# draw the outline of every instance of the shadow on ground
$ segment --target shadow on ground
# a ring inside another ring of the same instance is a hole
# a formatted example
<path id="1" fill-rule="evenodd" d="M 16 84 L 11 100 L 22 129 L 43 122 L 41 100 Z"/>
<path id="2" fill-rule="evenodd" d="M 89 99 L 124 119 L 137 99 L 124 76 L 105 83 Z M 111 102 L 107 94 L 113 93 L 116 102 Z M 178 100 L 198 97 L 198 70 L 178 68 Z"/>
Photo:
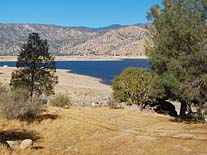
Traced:
<path id="1" fill-rule="evenodd" d="M 33 139 L 31 140 L 36 141 L 41 138 L 39 136 L 36 132 L 32 131 L 22 130 L 7 130 L 5 131 L 0 131 L 0 140 L 1 142 L 8 141 L 15 141 L 27 139 Z"/>
<path id="2" fill-rule="evenodd" d="M 36 121 L 40 123 L 41 122 L 45 120 L 57 120 L 55 119 L 59 118 L 59 116 L 55 114 L 44 114 L 34 117 L 32 116 L 31 118 L 30 116 L 25 118 L 19 118 L 19 120 L 24 121 L 30 123 L 32 123 Z"/>
<path id="3" fill-rule="evenodd" d="M 190 119 L 182 119 L 178 117 L 173 117 L 175 118 L 169 119 L 169 121 L 179 123 L 192 124 L 199 124 L 203 123 L 203 124 L 206 122 L 202 121 L 198 121 Z"/>
<path id="4" fill-rule="evenodd" d="M 55 119 L 59 118 L 59 116 L 55 114 L 44 114 L 39 116 L 35 119 L 33 119 L 39 122 L 43 121 L 44 120 L 50 119 L 51 120 L 57 120 Z"/>

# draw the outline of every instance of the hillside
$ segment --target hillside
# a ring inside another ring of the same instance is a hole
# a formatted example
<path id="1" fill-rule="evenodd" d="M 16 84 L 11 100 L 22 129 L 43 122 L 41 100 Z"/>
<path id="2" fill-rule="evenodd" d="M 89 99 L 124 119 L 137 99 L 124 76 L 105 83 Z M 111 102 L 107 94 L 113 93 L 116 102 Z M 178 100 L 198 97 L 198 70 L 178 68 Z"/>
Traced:
<path id="1" fill-rule="evenodd" d="M 34 32 L 39 33 L 43 39 L 48 39 L 50 47 L 50 52 L 56 55 L 78 55 L 85 56 L 87 55 L 92 56 L 96 55 L 103 56 L 110 56 L 114 55 L 118 56 L 137 56 L 144 55 L 144 51 L 143 47 L 145 30 L 142 25 L 127 26 L 115 25 L 110 26 L 101 28 L 73 27 L 64 27 L 52 25 L 34 24 L 0 24 L 0 55 L 17 55 L 20 50 L 23 43 L 27 41 L 28 34 Z"/>

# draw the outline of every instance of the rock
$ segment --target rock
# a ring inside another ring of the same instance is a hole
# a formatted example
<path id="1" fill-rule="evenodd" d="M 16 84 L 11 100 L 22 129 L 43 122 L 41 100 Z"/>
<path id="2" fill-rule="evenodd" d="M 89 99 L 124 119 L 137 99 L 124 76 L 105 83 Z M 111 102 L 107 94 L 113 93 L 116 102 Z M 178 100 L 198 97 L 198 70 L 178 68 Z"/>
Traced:
<path id="1" fill-rule="evenodd" d="M 146 112 L 149 112 L 154 113 L 155 112 L 153 108 L 154 107 L 149 106 L 151 105 L 146 105 L 142 110 Z"/>
<path id="2" fill-rule="evenodd" d="M 119 105 L 119 106 L 121 109 L 125 109 L 127 106 L 128 105 L 124 102 L 121 102 Z"/>
<path id="3" fill-rule="evenodd" d="M 108 104 L 106 103 L 104 103 L 100 106 L 104 107 L 108 107 Z"/>
<path id="4" fill-rule="evenodd" d="M 23 149 L 31 148 L 33 144 L 33 141 L 30 139 L 26 139 L 22 141 L 20 145 L 20 148 Z"/>
<path id="5" fill-rule="evenodd" d="M 53 151 L 58 152 L 62 151 L 65 152 L 74 152 L 79 153 L 80 152 L 79 149 L 70 147 L 65 147 L 63 148 L 54 148 Z"/>
<path id="6" fill-rule="evenodd" d="M 93 107 L 100 107 L 101 106 L 101 102 L 100 104 L 97 100 L 96 102 L 92 102 L 91 105 Z"/>
<path id="7" fill-rule="evenodd" d="M 71 107 L 67 105 L 64 106 L 65 109 L 69 109 Z"/>
<path id="8" fill-rule="evenodd" d="M 133 111 L 141 111 L 141 106 L 135 105 L 137 104 L 131 104 L 133 105 L 126 107 L 130 110 Z"/>
<path id="9" fill-rule="evenodd" d="M 97 106 L 96 105 L 95 102 L 92 102 L 91 105 L 93 107 Z"/>
<path id="10" fill-rule="evenodd" d="M 10 148 L 14 148 L 18 146 L 19 144 L 19 142 L 17 141 L 6 141 Z"/>

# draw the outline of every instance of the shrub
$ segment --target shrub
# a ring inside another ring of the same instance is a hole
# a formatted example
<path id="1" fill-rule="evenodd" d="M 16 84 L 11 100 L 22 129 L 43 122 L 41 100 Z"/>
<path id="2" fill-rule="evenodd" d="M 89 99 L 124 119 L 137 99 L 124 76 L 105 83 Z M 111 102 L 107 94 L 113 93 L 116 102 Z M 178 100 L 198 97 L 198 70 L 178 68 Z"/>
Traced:
<path id="1" fill-rule="evenodd" d="M 115 109 L 116 109 L 118 104 L 117 100 L 113 98 L 109 100 L 108 99 L 107 105 L 110 107 L 108 108 Z"/>
<path id="2" fill-rule="evenodd" d="M 7 90 L 6 86 L 1 83 L 0 84 L 0 94 L 7 92 Z"/>
<path id="3" fill-rule="evenodd" d="M 8 119 L 12 119 L 29 120 L 35 119 L 38 115 L 40 115 L 44 108 L 44 100 L 43 100 L 39 97 L 33 97 L 32 99 L 27 95 L 25 94 L 29 94 L 24 90 L 17 90 L 13 91 L 10 91 L 0 94 L 0 115 Z"/>
<path id="4" fill-rule="evenodd" d="M 59 94 L 55 96 L 50 102 L 51 105 L 53 106 L 65 108 L 69 108 L 71 104 L 70 101 L 69 97 L 63 94 Z"/>
<path id="5" fill-rule="evenodd" d="M 117 99 L 121 102 L 127 102 L 130 104 L 135 104 L 142 105 L 148 101 L 149 101 L 149 96 L 150 84 L 152 79 L 152 75 L 151 72 L 145 69 L 137 68 L 127 68 L 129 69 L 125 69 L 119 76 L 115 77 L 115 78 L 112 82 L 113 95 L 115 99 Z"/>

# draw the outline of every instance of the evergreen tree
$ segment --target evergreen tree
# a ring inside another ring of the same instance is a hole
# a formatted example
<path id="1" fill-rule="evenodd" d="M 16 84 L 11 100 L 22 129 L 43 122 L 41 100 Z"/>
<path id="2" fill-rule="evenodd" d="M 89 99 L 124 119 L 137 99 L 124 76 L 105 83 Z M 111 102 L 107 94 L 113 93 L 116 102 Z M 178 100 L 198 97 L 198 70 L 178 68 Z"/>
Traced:
<path id="1" fill-rule="evenodd" d="M 12 77 L 10 83 L 11 87 L 16 89 L 17 88 L 26 88 L 28 91 L 30 98 L 34 95 L 40 95 L 42 94 L 49 95 L 54 93 L 54 86 L 57 82 L 57 77 L 55 76 L 56 68 L 54 60 L 54 57 L 50 55 L 51 54 L 47 51 L 49 50 L 49 46 L 47 42 L 47 40 L 42 40 L 39 35 L 40 34 L 35 33 L 31 33 L 33 34 L 30 34 L 28 40 L 26 44 L 24 44 L 18 57 L 18 60 L 16 65 L 17 69 L 17 70 L 12 73 Z"/>
<path id="2" fill-rule="evenodd" d="M 181 102 L 181 108 L 180 113 L 181 117 L 185 117 L 186 112 L 191 112 L 191 103 L 198 104 L 202 109 L 202 105 L 207 101 L 207 0 L 164 0 L 164 5 L 163 9 L 156 5 L 151 10 L 148 14 L 148 19 L 153 21 L 152 25 L 149 29 L 148 38 L 146 42 L 146 52 L 149 58 L 156 76 L 156 77 L 153 81 L 153 87 L 152 94 L 157 98 L 165 100 L 168 99 L 173 99 Z"/>

